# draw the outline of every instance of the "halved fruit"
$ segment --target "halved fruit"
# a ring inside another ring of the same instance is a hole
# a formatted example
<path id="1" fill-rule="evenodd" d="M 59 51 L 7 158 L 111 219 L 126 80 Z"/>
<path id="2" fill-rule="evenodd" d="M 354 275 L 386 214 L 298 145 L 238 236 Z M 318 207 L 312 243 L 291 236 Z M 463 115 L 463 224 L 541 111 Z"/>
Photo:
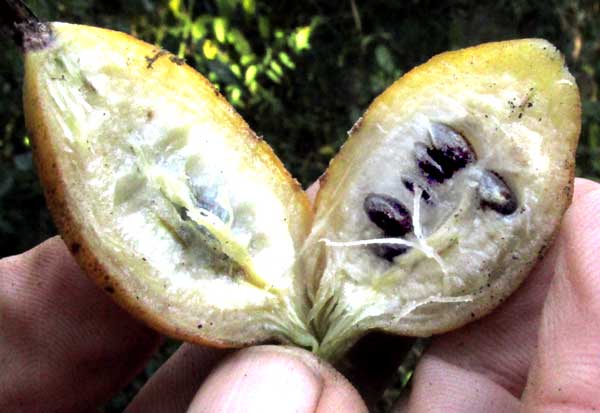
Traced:
<path id="1" fill-rule="evenodd" d="M 490 311 L 517 287 L 550 242 L 570 199 L 580 112 L 578 91 L 558 52 L 544 40 L 526 40 L 490 44 L 441 55 L 406 75 L 379 97 L 351 132 L 351 136 L 321 182 L 314 216 L 307 198 L 276 157 L 204 78 L 169 54 L 124 34 L 89 27 L 55 23 L 46 26 L 54 37 L 26 53 L 25 109 L 28 126 L 34 138 L 36 157 L 50 207 L 64 239 L 84 269 L 131 312 L 167 334 L 192 341 L 230 347 L 276 339 L 310 348 L 329 359 L 337 359 L 365 332 L 375 328 L 400 334 L 425 336 L 453 329 Z"/>
<path id="2" fill-rule="evenodd" d="M 312 346 L 314 341 L 301 317 L 306 311 L 296 265 L 296 252 L 303 243 L 311 221 L 310 204 L 297 182 L 292 179 L 267 144 L 257 136 L 206 79 L 172 56 L 125 34 L 84 26 L 55 23 L 50 26 L 55 38 L 47 47 L 26 53 L 25 105 L 28 127 L 34 136 L 37 160 L 50 208 L 66 242 L 86 271 L 107 291 L 114 295 L 125 307 L 164 332 L 185 339 L 226 346 L 236 346 L 276 338 Z"/>
<path id="3" fill-rule="evenodd" d="M 454 329 L 489 312 L 515 290 L 548 246 L 571 199 L 575 149 L 580 129 L 580 101 L 576 85 L 558 51 L 546 41 L 533 39 L 488 44 L 440 55 L 405 75 L 375 100 L 361 120 L 355 125 L 346 144 L 329 167 L 318 195 L 315 220 L 305 256 L 313 278 L 310 291 L 317 334 L 321 342 L 321 352 L 327 355 L 337 352 L 363 332 L 375 328 L 404 335 L 425 336 Z"/>

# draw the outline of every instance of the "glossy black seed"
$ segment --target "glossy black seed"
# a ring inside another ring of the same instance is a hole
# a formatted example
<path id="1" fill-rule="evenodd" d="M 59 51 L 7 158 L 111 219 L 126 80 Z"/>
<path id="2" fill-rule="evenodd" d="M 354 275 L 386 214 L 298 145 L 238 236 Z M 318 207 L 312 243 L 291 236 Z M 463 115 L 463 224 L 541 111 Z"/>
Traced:
<path id="1" fill-rule="evenodd" d="M 426 145 L 421 142 L 416 142 L 414 148 L 414 152 L 418 167 L 423 175 L 431 182 L 436 182 L 441 183 L 446 179 L 446 175 L 441 165 L 433 159 L 430 154 L 431 150 Z"/>
<path id="2" fill-rule="evenodd" d="M 469 143 L 460 133 L 445 125 L 434 123 L 431 126 L 431 138 L 433 148 L 428 149 L 428 154 L 439 164 L 444 172 L 444 178 L 450 178 L 456 172 L 475 160 L 475 154 Z"/>
<path id="3" fill-rule="evenodd" d="M 414 186 L 415 184 L 411 181 L 407 179 L 402 179 L 402 182 L 406 189 L 410 191 L 412 193 L 414 193 Z M 422 190 L 422 199 L 424 200 L 428 203 L 430 203 L 431 197 L 430 195 L 425 189 L 421 188 Z"/>
<path id="4" fill-rule="evenodd" d="M 478 194 L 480 198 L 482 207 L 491 209 L 503 215 L 509 215 L 515 212 L 518 206 L 515 194 L 500 175 L 492 171 L 484 171 L 480 179 L 478 189 Z"/>
<path id="5" fill-rule="evenodd" d="M 411 231 L 412 231 L 412 220 L 409 211 L 396 199 L 387 195 L 371 193 L 365 197 L 363 204 L 363 208 L 371 221 L 384 232 L 385 236 L 389 237 L 402 236 Z"/>

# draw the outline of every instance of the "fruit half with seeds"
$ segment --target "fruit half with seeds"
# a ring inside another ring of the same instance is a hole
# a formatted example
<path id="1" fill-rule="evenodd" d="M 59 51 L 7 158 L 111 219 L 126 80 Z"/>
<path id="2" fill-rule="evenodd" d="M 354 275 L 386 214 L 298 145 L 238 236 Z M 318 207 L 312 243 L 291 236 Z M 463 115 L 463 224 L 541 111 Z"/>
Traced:
<path id="1" fill-rule="evenodd" d="M 576 85 L 558 51 L 546 41 L 534 39 L 486 44 L 437 56 L 404 76 L 377 98 L 351 131 L 349 139 L 333 161 L 321 183 L 316 205 L 316 215 L 305 255 L 311 278 L 312 315 L 322 354 L 334 354 L 363 332 L 373 328 L 404 335 L 426 336 L 454 329 L 489 312 L 512 293 L 546 250 L 571 199 L 575 151 L 580 129 L 580 101 Z M 382 203 L 393 205 L 395 225 L 411 221 L 413 230 L 392 235 L 393 224 L 379 217 Z M 373 192 L 380 195 L 378 202 L 373 202 Z"/>
<path id="2" fill-rule="evenodd" d="M 61 234 L 84 269 L 129 311 L 169 335 L 197 342 L 230 347 L 275 340 L 308 347 L 329 359 L 338 359 L 359 336 L 372 329 L 424 336 L 453 329 L 490 311 L 518 285 L 547 246 L 570 199 L 575 147 L 579 130 L 579 100 L 576 86 L 557 51 L 544 40 L 528 40 L 490 44 L 438 56 L 405 76 L 374 101 L 323 178 L 314 213 L 304 193 L 269 149 L 203 77 L 169 54 L 126 35 L 92 27 L 53 23 L 24 27 L 26 120 L 34 139 L 36 159 L 49 204 Z"/>

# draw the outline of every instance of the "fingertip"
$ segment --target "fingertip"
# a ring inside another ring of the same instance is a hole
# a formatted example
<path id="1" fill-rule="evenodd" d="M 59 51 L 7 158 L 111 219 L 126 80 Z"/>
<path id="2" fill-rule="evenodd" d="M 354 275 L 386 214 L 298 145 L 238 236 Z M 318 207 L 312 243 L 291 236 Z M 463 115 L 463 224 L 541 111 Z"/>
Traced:
<path id="1" fill-rule="evenodd" d="M 573 200 L 574 204 L 581 196 L 583 196 L 589 192 L 600 189 L 600 183 L 588 179 L 582 178 L 575 178 L 574 185 L 574 189 Z"/>
<path id="2" fill-rule="evenodd" d="M 221 412 L 276 412 L 280 413 L 291 412 L 321 413 L 334 411 L 338 413 L 355 412 L 366 412 L 364 404 L 356 392 L 345 379 L 328 365 L 317 359 L 309 353 L 302 350 L 276 346 L 260 346 L 242 350 L 230 356 L 214 370 L 197 393 L 188 411 L 196 413 Z"/>

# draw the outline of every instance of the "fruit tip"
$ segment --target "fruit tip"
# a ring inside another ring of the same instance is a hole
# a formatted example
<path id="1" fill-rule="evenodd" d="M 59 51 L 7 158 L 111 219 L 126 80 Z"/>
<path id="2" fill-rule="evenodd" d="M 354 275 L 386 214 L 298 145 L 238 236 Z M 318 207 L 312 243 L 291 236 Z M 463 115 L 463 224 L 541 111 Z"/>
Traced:
<path id="1" fill-rule="evenodd" d="M 17 45 L 25 52 L 40 50 L 45 48 L 53 41 L 53 36 L 50 24 L 45 22 L 41 22 L 23 0 L 0 0 L 0 27 L 4 33 L 10 36 Z"/>

